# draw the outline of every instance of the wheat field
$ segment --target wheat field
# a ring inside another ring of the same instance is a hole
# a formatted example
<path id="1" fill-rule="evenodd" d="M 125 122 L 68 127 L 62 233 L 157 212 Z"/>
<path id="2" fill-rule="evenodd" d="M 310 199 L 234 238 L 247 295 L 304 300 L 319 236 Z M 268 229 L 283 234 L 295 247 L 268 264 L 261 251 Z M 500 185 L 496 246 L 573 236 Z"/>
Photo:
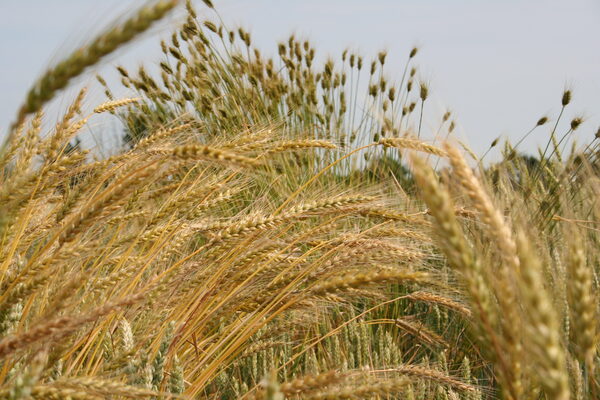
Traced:
<path id="1" fill-rule="evenodd" d="M 494 142 L 503 155 L 497 163 L 486 163 L 455 137 L 453 115 L 447 111 L 434 132 L 427 128 L 429 87 L 417 79 L 418 48 L 409 49 L 401 76 L 388 76 L 384 51 L 371 60 L 349 51 L 318 64 L 312 43 L 293 36 L 277 45 L 274 58 L 263 56 L 246 30 L 224 26 L 212 2 L 164 0 L 149 3 L 46 71 L 30 88 L 0 151 L 0 399 L 274 399 L 600 399 L 598 344 L 599 207 L 600 172 L 595 143 L 566 149 L 565 139 L 585 121 L 574 116 L 566 133 L 557 128 L 569 113 L 572 91 L 562 93 L 560 116 L 542 116 L 531 130 L 546 131 L 547 144 L 536 157 L 523 155 L 516 144 Z M 54 97 L 95 64 L 141 34 L 175 8 L 186 9 L 186 20 L 163 40 L 159 71 L 117 69 L 131 97 L 117 99 L 103 77 L 96 76 L 108 99 L 91 110 L 85 110 L 86 89 L 78 93 L 55 126 L 46 129 L 44 110 Z M 106 158 L 81 146 L 77 136 L 100 114 L 110 114 L 124 125 L 123 144 Z"/>

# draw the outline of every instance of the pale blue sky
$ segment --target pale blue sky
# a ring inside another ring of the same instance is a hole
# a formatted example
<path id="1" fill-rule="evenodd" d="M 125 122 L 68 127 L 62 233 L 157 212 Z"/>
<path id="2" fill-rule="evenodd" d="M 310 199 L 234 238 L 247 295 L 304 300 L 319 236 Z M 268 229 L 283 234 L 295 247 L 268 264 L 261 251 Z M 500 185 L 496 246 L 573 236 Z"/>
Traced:
<path id="1" fill-rule="evenodd" d="M 538 0 L 412 0 L 213 0 L 221 15 L 231 25 L 241 24 L 251 31 L 255 42 L 267 53 L 276 50 L 276 43 L 294 32 L 313 41 L 321 55 L 337 54 L 346 47 L 359 50 L 365 55 L 374 54 L 381 49 L 388 49 L 390 66 L 397 68 L 398 78 L 407 53 L 415 43 L 421 47 L 418 62 L 421 77 L 430 82 L 432 97 L 430 108 L 440 113 L 447 108 L 453 110 L 461 127 L 460 134 L 480 153 L 496 136 L 503 135 L 516 139 L 543 114 L 559 112 L 561 92 L 566 85 L 574 90 L 574 102 L 566 117 L 583 113 L 588 121 L 577 134 L 582 140 L 593 136 L 600 122 L 600 2 L 593 0 L 542 1 Z M 105 0 L 0 0 L 0 135 L 5 131 L 26 91 L 45 66 L 59 59 L 91 37 L 114 17 L 139 5 L 143 1 Z M 175 16 L 154 29 L 152 35 L 114 56 L 99 68 L 100 72 L 110 71 L 114 65 L 134 66 L 143 61 L 155 61 L 158 55 L 158 36 L 167 36 L 176 20 Z M 101 91 L 95 86 L 87 102 L 91 106 L 104 100 Z M 541 131 L 525 144 L 529 150 L 547 139 Z M 67 92 L 54 104 L 56 109 L 71 98 Z M 78 81 L 78 85 L 92 82 L 92 74 Z M 394 79 L 393 67 L 387 70 Z M 203 8 L 198 0 L 198 10 Z"/>

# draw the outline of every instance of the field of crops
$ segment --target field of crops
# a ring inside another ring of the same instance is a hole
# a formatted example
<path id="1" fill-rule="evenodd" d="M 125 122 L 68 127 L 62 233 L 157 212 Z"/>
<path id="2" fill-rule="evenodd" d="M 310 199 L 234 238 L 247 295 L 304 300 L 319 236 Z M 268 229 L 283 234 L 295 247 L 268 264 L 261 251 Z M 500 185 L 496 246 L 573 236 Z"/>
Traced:
<path id="1" fill-rule="evenodd" d="M 163 0 L 150 3 L 49 68 L 32 86 L 0 150 L 0 399 L 123 399 L 127 398 L 248 399 L 589 399 L 600 398 L 598 346 L 599 207 L 600 173 L 595 140 L 585 147 L 566 148 L 567 139 L 584 121 L 570 111 L 571 90 L 557 95 L 561 115 L 536 116 L 530 131 L 548 139 L 535 157 L 522 154 L 517 144 L 492 142 L 503 151 L 500 161 L 489 164 L 454 137 L 453 115 L 428 113 L 429 86 L 419 80 L 415 64 L 419 48 L 407 49 L 405 69 L 397 75 L 387 74 L 385 51 L 370 60 L 347 50 L 322 63 L 316 61 L 313 44 L 295 37 L 275 45 L 274 57 L 263 56 L 246 30 L 224 26 L 212 2 Z M 186 20 L 161 42 L 163 55 L 152 68 L 117 69 L 131 97 L 119 98 L 100 75 L 108 100 L 87 111 L 85 88 L 72 101 L 55 127 L 46 128 L 44 108 L 75 79 L 177 7 L 187 10 Z M 121 146 L 108 158 L 82 146 L 77 138 L 101 114 L 111 114 L 125 127 Z M 433 132 L 424 119 L 440 122 Z M 214 19 L 199 18 L 195 6 Z"/>

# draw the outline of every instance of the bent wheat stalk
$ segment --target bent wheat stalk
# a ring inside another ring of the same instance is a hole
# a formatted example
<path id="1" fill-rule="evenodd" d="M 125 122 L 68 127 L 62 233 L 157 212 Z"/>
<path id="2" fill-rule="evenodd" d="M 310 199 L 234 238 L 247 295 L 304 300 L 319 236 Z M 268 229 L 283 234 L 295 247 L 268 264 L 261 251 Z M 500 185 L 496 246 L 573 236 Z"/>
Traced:
<path id="1" fill-rule="evenodd" d="M 27 94 L 25 103 L 20 107 L 14 127 L 20 125 L 28 115 L 37 112 L 61 90 L 68 86 L 71 80 L 80 75 L 89 67 L 96 64 L 104 57 L 130 41 L 145 31 L 155 22 L 161 19 L 178 4 L 179 0 L 161 0 L 152 5 L 144 7 L 137 11 L 135 15 L 121 24 L 102 33 L 88 45 L 75 51 L 65 59 L 49 70 L 37 81 Z"/>

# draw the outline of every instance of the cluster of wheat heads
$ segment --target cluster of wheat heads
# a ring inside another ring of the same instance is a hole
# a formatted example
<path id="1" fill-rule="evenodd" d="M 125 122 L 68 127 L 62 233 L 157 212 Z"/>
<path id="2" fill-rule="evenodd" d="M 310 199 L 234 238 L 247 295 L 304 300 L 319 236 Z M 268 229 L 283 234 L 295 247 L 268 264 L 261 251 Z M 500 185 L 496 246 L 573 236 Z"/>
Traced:
<path id="1" fill-rule="evenodd" d="M 469 316 L 469 310 L 456 299 L 461 296 L 440 280 L 444 274 L 434 268 L 439 261 L 422 232 L 428 226 L 424 213 L 412 210 L 412 204 L 395 202 L 383 188 L 341 186 L 335 174 L 324 172 L 313 182 L 315 172 L 290 156 L 298 152 L 315 153 L 315 147 L 327 151 L 335 145 L 322 140 L 284 137 L 275 129 L 248 131 L 225 143 L 215 137 L 213 142 L 200 144 L 193 133 L 197 123 L 190 121 L 156 131 L 130 149 L 107 159 L 89 160 L 83 150 L 68 147 L 69 139 L 89 117 L 77 118 L 81 95 L 64 118 L 49 135 L 39 135 L 40 113 L 16 136 L 24 145 L 6 152 L 10 157 L 2 177 L 2 297 L 2 335 L 1 344 L 3 395 L 16 397 L 157 396 L 183 393 L 187 396 L 263 396 L 260 383 L 271 369 L 277 372 L 282 392 L 294 396 L 323 397 L 366 390 L 378 393 L 415 391 L 418 398 L 440 392 L 475 395 L 479 390 L 455 370 L 449 371 L 445 353 L 449 341 L 437 332 L 448 315 Z M 136 102 L 135 98 L 105 103 L 94 110 L 97 114 Z M 388 305 L 394 291 L 394 319 L 383 313 L 369 319 L 370 313 Z M 296 187 L 293 182 L 304 179 L 304 186 Z M 424 310 L 435 308 L 435 316 Z"/>
<path id="2" fill-rule="evenodd" d="M 418 139 L 427 86 L 413 93 L 412 50 L 400 85 L 388 89 L 382 70 L 386 55 L 381 52 L 371 65 L 365 99 L 359 99 L 362 58 L 344 51 L 341 70 L 330 60 L 317 73 L 312 46 L 292 38 L 279 46 L 279 61 L 261 58 L 246 30 L 232 31 L 212 22 L 199 23 L 192 5 L 187 3 L 188 19 L 163 48 L 168 59 L 160 64 L 162 83 L 157 83 L 142 67 L 135 76 L 120 67 L 124 85 L 136 90 L 135 98 L 112 99 L 83 115 L 83 90 L 53 129 L 44 133 L 41 104 L 22 113 L 0 157 L 0 398 L 238 398 L 255 399 L 310 398 L 329 399 L 370 398 L 456 399 L 505 398 L 589 399 L 598 397 L 597 342 L 597 215 L 594 201 L 599 187 L 594 161 L 584 154 L 560 161 L 543 159 L 544 166 L 532 170 L 508 150 L 503 161 L 489 170 L 473 171 L 456 148 L 448 144 L 438 146 Z M 95 114 L 117 113 L 129 128 L 127 146 L 109 158 L 98 158 L 71 142 Z M 412 153 L 410 173 L 386 161 L 375 170 L 351 157 L 360 152 L 373 163 Z M 438 174 L 414 153 L 447 159 L 449 166 Z M 149 7 L 132 20 L 160 18 L 168 9 Z M 454 126 L 446 113 L 441 122 L 450 133 Z M 158 2 L 154 7 L 173 7 L 175 2 Z M 420 108 L 421 114 L 411 120 L 412 111 Z"/>
<path id="3" fill-rule="evenodd" d="M 277 124 L 287 130 L 300 130 L 316 139 L 332 140 L 339 146 L 340 152 L 330 152 L 329 161 L 335 160 L 346 149 L 367 145 L 390 135 L 398 136 L 400 131 L 412 127 L 418 133 L 428 92 L 427 85 L 419 81 L 417 68 L 414 61 L 419 49 L 410 50 L 405 67 L 399 80 L 391 80 L 386 71 L 387 52 L 381 51 L 371 61 L 351 50 L 344 50 L 339 60 L 329 57 L 323 62 L 317 61 L 316 51 L 310 41 L 291 36 L 285 41 L 279 43 L 273 56 L 266 55 L 253 44 L 251 34 L 242 28 L 232 28 L 223 23 L 214 8 L 199 15 L 190 2 L 187 2 L 187 20 L 172 34 L 170 39 L 161 41 L 163 59 L 158 62 L 159 69 L 143 65 L 134 71 L 118 66 L 118 76 L 125 87 L 134 91 L 142 100 L 140 104 L 121 113 L 128 130 L 127 141 L 135 142 L 157 128 L 187 113 L 195 115 L 203 123 L 203 134 L 221 136 L 236 135 L 249 127 Z M 452 132 L 455 125 L 449 112 L 443 116 L 438 132 Z M 382 153 L 381 149 L 372 148 L 360 155 L 369 160 L 375 154 Z M 113 93 L 103 78 L 98 77 L 108 97 L 113 99 Z M 396 152 L 388 151 L 385 155 L 397 161 Z M 346 164 L 349 168 L 357 165 L 358 161 Z"/>

